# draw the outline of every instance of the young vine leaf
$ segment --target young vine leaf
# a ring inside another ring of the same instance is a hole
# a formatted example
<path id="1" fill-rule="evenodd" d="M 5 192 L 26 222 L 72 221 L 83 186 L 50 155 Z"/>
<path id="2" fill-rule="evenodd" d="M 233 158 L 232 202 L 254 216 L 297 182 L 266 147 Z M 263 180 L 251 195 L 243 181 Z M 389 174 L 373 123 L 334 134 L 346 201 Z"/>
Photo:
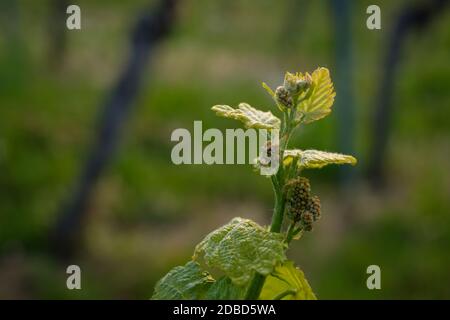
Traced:
<path id="1" fill-rule="evenodd" d="M 285 150 L 284 155 L 283 164 L 287 165 L 292 162 L 294 158 L 298 158 L 297 163 L 298 167 L 307 169 L 314 168 L 321 168 L 327 165 L 332 164 L 349 164 L 354 165 L 358 162 L 353 156 L 336 153 L 332 153 L 323 151 L 313 150 L 306 150 L 295 149 L 291 150 Z"/>
<path id="2" fill-rule="evenodd" d="M 263 288 L 260 295 L 259 299 L 264 300 L 272 300 L 276 299 L 291 300 L 315 300 L 317 299 L 305 277 L 303 272 L 298 268 L 294 264 L 292 261 L 286 261 L 281 265 L 277 266 L 273 272 L 267 277 Z"/>
<path id="3" fill-rule="evenodd" d="M 152 299 L 157 300 L 174 300 L 178 299 L 183 300 L 187 300 L 202 299 L 210 287 L 214 282 L 214 280 L 208 272 L 202 270 L 197 262 L 191 261 L 182 266 L 178 266 L 174 268 L 161 279 L 160 279 L 156 285 Z"/>
<path id="4" fill-rule="evenodd" d="M 234 119 L 243 122 L 246 128 L 267 129 L 279 129 L 281 123 L 280 119 L 273 115 L 270 111 L 266 112 L 261 111 L 252 107 L 246 103 L 240 103 L 238 108 L 235 109 L 227 105 L 217 105 L 212 107 L 212 110 L 216 112 L 217 115 L 222 117 Z"/>
<path id="5" fill-rule="evenodd" d="M 245 292 L 245 287 L 241 287 L 234 285 L 229 277 L 224 276 L 217 280 L 209 289 L 205 296 L 205 300 L 240 300 L 244 298 Z"/>
<path id="6" fill-rule="evenodd" d="M 320 119 L 326 116 L 331 112 L 331 108 L 334 102 L 335 94 L 333 86 L 328 69 L 322 67 L 315 70 L 311 75 L 312 81 L 312 86 L 310 90 L 312 90 L 305 99 L 301 100 L 297 106 L 297 116 L 296 121 L 299 123 L 303 123 L 307 124 Z"/>
<path id="7" fill-rule="evenodd" d="M 286 247 L 283 241 L 283 235 L 271 232 L 251 220 L 240 218 L 234 218 L 227 224 L 207 235 L 201 243 L 195 249 L 194 260 L 202 256 L 206 264 L 210 267 L 219 269 L 225 273 L 237 286 L 243 286 L 247 284 L 255 272 L 265 275 L 271 273 L 276 265 L 282 262 L 286 259 L 285 252 Z"/>

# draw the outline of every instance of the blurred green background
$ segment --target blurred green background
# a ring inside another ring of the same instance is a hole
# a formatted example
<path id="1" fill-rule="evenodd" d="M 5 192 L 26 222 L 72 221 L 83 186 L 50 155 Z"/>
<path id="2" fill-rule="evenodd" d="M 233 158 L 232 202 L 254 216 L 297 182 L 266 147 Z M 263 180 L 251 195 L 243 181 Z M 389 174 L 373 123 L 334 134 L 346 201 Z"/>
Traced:
<path id="1" fill-rule="evenodd" d="M 312 71 L 319 66 L 329 67 L 332 77 L 352 81 L 336 83 L 337 95 L 334 112 L 326 119 L 301 128 L 291 142 L 293 146 L 344 152 L 347 145 L 359 160 L 358 166 L 348 171 L 331 168 L 306 173 L 323 204 L 323 217 L 314 230 L 292 245 L 288 254 L 303 270 L 319 299 L 450 298 L 450 170 L 450 10 L 441 10 L 423 29 L 410 31 L 405 38 L 392 85 L 392 124 L 387 151 L 383 159 L 384 183 L 374 186 L 365 174 L 370 162 L 374 117 L 389 39 L 399 15 L 408 6 L 426 1 L 381 1 L 382 30 L 368 30 L 366 8 L 372 1 L 351 1 L 349 7 L 349 42 L 342 43 L 331 1 L 207 0 L 178 2 L 172 32 L 153 49 L 148 66 L 143 70 L 144 82 L 121 131 L 116 152 L 111 156 L 91 195 L 76 252 L 69 260 L 60 259 L 51 249 L 50 235 L 61 214 L 63 205 L 72 194 L 96 135 L 100 110 L 121 73 L 130 48 L 130 31 L 143 10 L 153 11 L 158 2 L 145 0 L 121 1 L 75 1 L 81 7 L 82 31 L 69 31 L 51 16 L 55 1 L 3 0 L 0 19 L 0 298 L 78 299 L 129 298 L 147 299 L 151 296 L 155 282 L 171 268 L 184 263 L 192 255 L 194 246 L 210 231 L 237 216 L 252 218 L 261 224 L 269 224 L 273 201 L 270 181 L 254 172 L 249 165 L 173 165 L 170 159 L 172 131 L 177 128 L 192 128 L 194 120 L 203 120 L 204 126 L 223 129 L 237 127 L 234 122 L 216 117 L 209 109 L 214 104 L 235 105 L 242 101 L 276 112 L 272 102 L 260 84 L 263 80 L 273 87 L 281 83 L 285 71 Z M 67 290 L 65 268 L 70 264 L 80 265 L 82 272 L 82 290 Z M 382 290 L 368 290 L 366 268 L 372 264 L 380 265 L 382 273 Z M 345 45 L 351 54 L 345 69 L 337 70 L 339 45 Z M 63 27 L 65 49 L 52 53 L 56 29 Z M 354 111 L 353 117 L 339 121 L 340 106 Z M 352 103 L 341 100 L 339 88 L 349 91 Z M 343 123 L 354 129 L 349 137 L 342 133 Z"/>

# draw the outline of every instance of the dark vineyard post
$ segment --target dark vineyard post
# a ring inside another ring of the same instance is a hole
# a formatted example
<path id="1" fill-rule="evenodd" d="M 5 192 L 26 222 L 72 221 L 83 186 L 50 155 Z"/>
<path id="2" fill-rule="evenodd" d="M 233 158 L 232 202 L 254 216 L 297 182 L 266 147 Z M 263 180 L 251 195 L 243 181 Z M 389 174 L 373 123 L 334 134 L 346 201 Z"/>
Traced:
<path id="1" fill-rule="evenodd" d="M 162 0 L 156 8 L 143 13 L 139 18 L 131 35 L 131 46 L 128 60 L 117 82 L 101 108 L 96 136 L 94 137 L 92 146 L 77 182 L 74 191 L 62 208 L 54 229 L 51 233 L 51 245 L 58 257 L 64 259 L 72 256 L 75 252 L 81 236 L 90 197 L 98 180 L 111 158 L 117 146 L 121 131 L 135 101 L 143 81 L 147 66 L 157 45 L 166 37 L 174 21 L 175 0 Z"/>

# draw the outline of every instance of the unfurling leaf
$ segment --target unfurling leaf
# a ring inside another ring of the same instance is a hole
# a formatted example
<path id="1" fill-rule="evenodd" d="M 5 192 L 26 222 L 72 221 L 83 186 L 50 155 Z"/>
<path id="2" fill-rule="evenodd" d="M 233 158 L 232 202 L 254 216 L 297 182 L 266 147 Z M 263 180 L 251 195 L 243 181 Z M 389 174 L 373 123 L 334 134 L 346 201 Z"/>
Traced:
<path id="1" fill-rule="evenodd" d="M 276 299 L 289 300 L 315 300 L 317 299 L 305 277 L 303 272 L 298 268 L 295 267 L 293 261 L 287 261 L 281 265 L 276 267 L 274 271 L 267 277 L 259 298 L 261 300 L 272 300 Z"/>
<path id="2" fill-rule="evenodd" d="M 262 86 L 269 94 L 274 100 L 275 98 L 275 94 L 273 90 L 264 82 L 262 82 Z"/>
<path id="3" fill-rule="evenodd" d="M 202 270 L 197 262 L 190 261 L 183 266 L 178 266 L 174 268 L 161 279 L 156 284 L 154 293 L 151 299 L 158 300 L 174 300 L 181 299 L 185 300 L 202 299 L 205 294 L 214 281 L 214 280 L 207 272 Z"/>
<path id="4" fill-rule="evenodd" d="M 227 118 L 238 120 L 244 123 L 245 127 L 249 128 L 266 129 L 279 129 L 281 121 L 269 111 L 265 112 L 259 110 L 252 107 L 246 103 L 240 103 L 238 108 L 235 109 L 227 105 L 217 105 L 212 107 L 212 110 L 216 112 L 217 115 Z"/>
<path id="5" fill-rule="evenodd" d="M 312 81 L 312 85 L 310 91 L 305 99 L 301 99 L 297 107 L 297 122 L 308 123 L 321 119 L 330 113 L 334 101 L 335 93 L 328 69 L 322 67 L 315 70 L 311 75 Z"/>
<path id="6" fill-rule="evenodd" d="M 209 289 L 205 296 L 205 300 L 240 300 L 244 298 L 245 292 L 246 287 L 241 287 L 234 285 L 229 277 L 224 276 L 215 282 Z"/>
<path id="7" fill-rule="evenodd" d="M 288 165 L 294 158 L 298 158 L 297 165 L 301 168 L 321 168 L 329 164 L 348 164 L 355 165 L 358 161 L 353 156 L 336 153 L 332 153 L 323 151 L 313 150 L 304 150 L 295 149 L 291 150 L 285 150 L 284 155 L 283 164 Z"/>
<path id="8" fill-rule="evenodd" d="M 250 220 L 241 218 L 235 218 L 227 224 L 207 235 L 203 241 L 197 245 L 194 255 L 194 260 L 201 256 L 209 267 L 221 269 L 232 280 L 235 285 L 240 286 L 246 285 L 255 272 L 266 275 L 273 271 L 274 266 L 286 259 L 284 250 L 285 246 L 282 235 L 278 233 L 273 233 L 262 227 Z"/>

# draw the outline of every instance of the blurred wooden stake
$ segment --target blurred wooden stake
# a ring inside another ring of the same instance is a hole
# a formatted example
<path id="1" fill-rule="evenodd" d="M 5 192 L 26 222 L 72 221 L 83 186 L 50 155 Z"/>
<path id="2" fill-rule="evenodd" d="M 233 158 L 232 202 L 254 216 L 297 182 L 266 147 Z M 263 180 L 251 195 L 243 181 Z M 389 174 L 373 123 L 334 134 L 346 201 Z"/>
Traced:
<path id="1" fill-rule="evenodd" d="M 392 124 L 394 109 L 392 102 L 395 87 L 398 64 L 402 55 L 403 43 L 406 38 L 412 31 L 416 30 L 421 31 L 434 19 L 437 14 L 443 10 L 449 0 L 432 0 L 408 3 L 400 13 L 395 24 L 392 32 L 388 33 L 390 37 L 388 41 L 387 51 L 382 66 L 383 71 L 379 83 L 380 85 L 376 102 L 372 126 L 372 143 L 369 158 L 369 164 L 367 176 L 372 186 L 378 188 L 382 187 L 385 177 L 384 166 L 387 156 L 387 149 L 392 129 Z M 429 55 L 433 55 L 432 50 Z"/>
<path id="2" fill-rule="evenodd" d="M 90 198 L 98 180 L 110 161 L 117 146 L 122 129 L 134 104 L 142 84 L 149 60 L 156 47 L 167 35 L 174 21 L 175 0 L 162 0 L 152 12 L 144 12 L 137 22 L 132 34 L 130 54 L 127 62 L 115 86 L 103 106 L 100 115 L 97 134 L 93 139 L 93 144 L 82 170 L 81 174 L 76 183 L 74 192 L 63 206 L 54 228 L 51 233 L 51 246 L 56 256 L 62 259 L 67 259 L 73 256 L 82 243 L 83 228 L 88 210 Z"/>

